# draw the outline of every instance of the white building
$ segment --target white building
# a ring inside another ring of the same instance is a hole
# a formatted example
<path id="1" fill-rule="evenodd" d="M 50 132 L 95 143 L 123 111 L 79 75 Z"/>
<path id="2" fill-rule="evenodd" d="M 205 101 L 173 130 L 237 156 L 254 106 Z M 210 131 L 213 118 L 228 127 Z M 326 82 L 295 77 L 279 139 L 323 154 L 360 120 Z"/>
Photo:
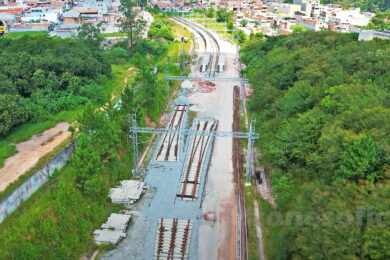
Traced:
<path id="1" fill-rule="evenodd" d="M 23 22 L 39 22 L 44 21 L 53 23 L 57 23 L 58 22 L 58 18 L 61 12 L 61 10 L 48 8 L 46 7 L 34 7 L 36 8 L 32 8 L 25 13 L 24 14 L 21 18 L 22 23 Z"/>
<path id="2" fill-rule="evenodd" d="M 365 14 L 360 12 L 360 8 L 354 8 L 356 9 L 340 10 L 336 11 L 338 12 L 334 12 L 332 19 L 339 23 L 344 24 L 349 24 L 353 26 L 367 26 L 369 23 L 372 17 L 372 15 L 367 13 L 368 14 Z"/>
<path id="3" fill-rule="evenodd" d="M 293 17 L 296 12 L 301 11 L 301 6 L 296 4 L 279 4 L 278 9 L 278 14 L 283 17 Z"/>

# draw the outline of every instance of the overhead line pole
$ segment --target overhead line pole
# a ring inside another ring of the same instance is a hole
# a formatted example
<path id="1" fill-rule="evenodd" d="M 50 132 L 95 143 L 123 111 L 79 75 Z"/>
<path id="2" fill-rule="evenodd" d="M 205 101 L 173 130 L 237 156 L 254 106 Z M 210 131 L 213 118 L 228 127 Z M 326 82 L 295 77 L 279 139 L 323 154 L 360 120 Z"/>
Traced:
<path id="1" fill-rule="evenodd" d="M 132 140 L 133 154 L 133 164 L 134 168 L 133 173 L 134 176 L 138 176 L 139 174 L 138 163 L 139 153 L 139 149 L 138 132 L 134 131 L 133 130 L 132 132 L 130 128 L 130 134 Z M 136 128 L 138 127 L 137 124 L 136 114 L 135 112 L 132 116 L 132 128 Z"/>
<path id="2" fill-rule="evenodd" d="M 158 128 L 142 127 L 138 127 L 135 114 L 133 114 L 132 119 L 132 125 L 129 130 L 129 135 L 133 142 L 132 146 L 133 148 L 134 174 L 135 176 L 139 176 L 140 172 L 138 164 L 139 148 L 138 133 L 159 134 L 173 132 L 177 132 L 177 134 L 205 136 L 210 137 L 210 136 L 228 138 L 233 138 L 248 139 L 247 169 L 246 180 L 249 181 L 253 174 L 253 149 L 254 141 L 260 137 L 255 131 L 254 124 L 253 120 L 250 124 L 249 132 L 227 131 L 212 131 L 214 132 L 207 131 L 188 129 L 180 129 Z"/>

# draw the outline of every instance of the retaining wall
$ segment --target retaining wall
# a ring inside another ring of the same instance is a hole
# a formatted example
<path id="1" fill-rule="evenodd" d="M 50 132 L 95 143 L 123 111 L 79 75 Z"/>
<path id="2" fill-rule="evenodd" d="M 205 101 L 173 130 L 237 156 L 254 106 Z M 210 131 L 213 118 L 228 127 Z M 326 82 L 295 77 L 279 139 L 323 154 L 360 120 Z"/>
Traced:
<path id="1" fill-rule="evenodd" d="M 74 147 L 73 143 L 63 150 L 51 160 L 42 168 L 35 173 L 30 177 L 22 184 L 8 196 L 4 199 L 0 201 L 0 223 L 8 216 L 13 212 L 25 201 L 35 192 L 43 185 L 47 182 L 57 169 L 61 169 L 66 164 L 72 154 Z"/>

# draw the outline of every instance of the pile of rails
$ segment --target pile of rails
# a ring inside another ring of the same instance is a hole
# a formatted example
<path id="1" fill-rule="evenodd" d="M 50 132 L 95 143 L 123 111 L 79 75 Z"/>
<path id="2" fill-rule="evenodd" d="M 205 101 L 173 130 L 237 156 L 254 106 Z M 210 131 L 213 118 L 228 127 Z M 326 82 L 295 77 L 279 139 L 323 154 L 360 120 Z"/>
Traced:
<path id="1" fill-rule="evenodd" d="M 140 181 L 134 180 L 125 180 L 121 182 L 119 186 L 111 189 L 109 195 L 112 201 L 112 203 L 129 205 L 134 203 L 138 200 L 140 199 L 146 188 L 145 183 Z"/>
<path id="2" fill-rule="evenodd" d="M 101 229 L 95 230 L 93 234 L 94 234 L 95 243 L 99 245 L 102 244 L 112 244 L 116 245 L 118 243 L 124 238 L 126 237 L 126 231 L 132 215 L 126 214 L 122 214 L 112 213 L 108 219 L 106 223 L 102 224 Z"/>

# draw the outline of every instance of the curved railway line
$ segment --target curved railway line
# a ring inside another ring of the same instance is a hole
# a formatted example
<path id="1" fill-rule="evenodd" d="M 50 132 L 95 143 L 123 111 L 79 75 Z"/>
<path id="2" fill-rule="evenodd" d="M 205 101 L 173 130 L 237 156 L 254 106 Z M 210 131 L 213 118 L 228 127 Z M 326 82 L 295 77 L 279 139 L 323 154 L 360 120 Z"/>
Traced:
<path id="1" fill-rule="evenodd" d="M 212 33 L 200 26 L 195 23 L 187 21 L 187 20 L 180 18 L 172 18 L 175 20 L 183 24 L 184 24 L 194 30 L 201 38 L 204 44 L 205 50 L 210 56 L 210 59 L 208 68 L 208 72 L 207 72 L 209 77 L 215 77 L 215 75 L 218 70 L 218 66 L 220 54 L 220 49 L 221 49 L 218 41 L 214 35 Z M 207 47 L 211 47 L 211 48 L 208 53 L 207 51 Z"/>

